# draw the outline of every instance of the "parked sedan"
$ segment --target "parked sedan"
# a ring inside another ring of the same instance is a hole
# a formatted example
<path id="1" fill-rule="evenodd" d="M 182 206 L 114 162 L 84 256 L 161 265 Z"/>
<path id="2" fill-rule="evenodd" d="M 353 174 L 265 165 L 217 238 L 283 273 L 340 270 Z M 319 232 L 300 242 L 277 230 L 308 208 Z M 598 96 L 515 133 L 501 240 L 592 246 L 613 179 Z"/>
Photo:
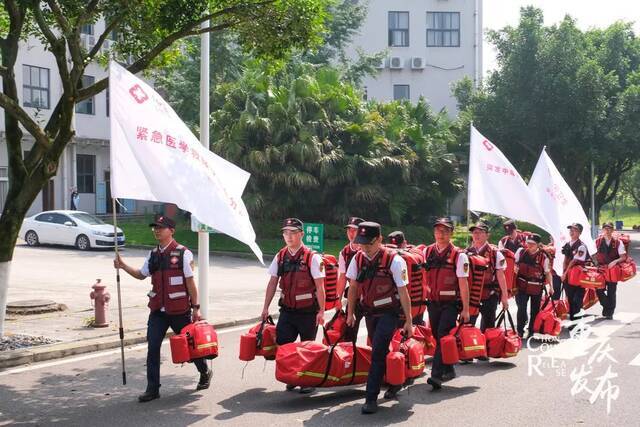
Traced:
<path id="1" fill-rule="evenodd" d="M 106 248 L 114 246 L 114 227 L 104 222 L 98 218 L 88 213 L 79 211 L 57 210 L 53 211 L 46 211 L 25 219 L 20 230 L 20 235 L 30 247 L 42 244 L 49 244 L 72 245 L 81 250 L 86 250 L 92 248 Z M 124 246 L 125 238 L 123 231 L 117 228 L 118 246 Z"/>

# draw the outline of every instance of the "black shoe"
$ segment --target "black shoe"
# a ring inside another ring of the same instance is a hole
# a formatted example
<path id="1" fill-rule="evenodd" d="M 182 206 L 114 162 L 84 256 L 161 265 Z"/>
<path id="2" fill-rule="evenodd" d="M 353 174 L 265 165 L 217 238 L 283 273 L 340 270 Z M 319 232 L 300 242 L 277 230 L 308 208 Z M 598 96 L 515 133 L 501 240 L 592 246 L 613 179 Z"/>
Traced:
<path id="1" fill-rule="evenodd" d="M 613 320 L 613 315 L 608 315 L 604 316 L 605 318 L 605 319 L 609 320 Z"/>
<path id="2" fill-rule="evenodd" d="M 397 397 L 397 393 L 402 389 L 402 386 L 398 385 L 391 385 L 386 391 L 384 394 L 384 398 L 387 399 L 393 399 Z"/>
<path id="3" fill-rule="evenodd" d="M 361 411 L 362 414 L 372 414 L 376 413 L 378 409 L 377 402 L 375 401 L 366 401 L 364 405 L 362 406 Z"/>
<path id="4" fill-rule="evenodd" d="M 315 391 L 315 387 L 300 387 L 299 393 L 304 394 L 309 394 Z"/>
<path id="5" fill-rule="evenodd" d="M 427 383 L 432 386 L 432 391 L 437 391 L 441 389 L 442 387 L 442 381 L 433 377 L 431 377 L 427 379 Z"/>
<path id="6" fill-rule="evenodd" d="M 477 358 L 476 359 L 476 360 L 481 361 L 489 361 L 489 358 L 487 357 L 479 357 Z"/>
<path id="7" fill-rule="evenodd" d="M 138 401 L 141 402 L 148 402 L 159 398 L 160 396 L 159 391 L 153 391 L 147 390 L 142 394 L 138 397 Z"/>
<path id="8" fill-rule="evenodd" d="M 200 375 L 200 379 L 197 385 L 196 390 L 202 390 L 207 389 L 209 388 L 212 376 L 212 370 L 209 369 L 206 373 L 201 373 Z"/>
<path id="9" fill-rule="evenodd" d="M 455 372 L 451 371 L 452 372 L 445 372 L 442 376 L 442 382 L 446 382 L 451 380 L 455 378 L 457 376 Z"/>
<path id="10" fill-rule="evenodd" d="M 294 385 L 287 384 L 286 386 L 286 390 L 288 391 L 292 391 L 297 387 Z"/>

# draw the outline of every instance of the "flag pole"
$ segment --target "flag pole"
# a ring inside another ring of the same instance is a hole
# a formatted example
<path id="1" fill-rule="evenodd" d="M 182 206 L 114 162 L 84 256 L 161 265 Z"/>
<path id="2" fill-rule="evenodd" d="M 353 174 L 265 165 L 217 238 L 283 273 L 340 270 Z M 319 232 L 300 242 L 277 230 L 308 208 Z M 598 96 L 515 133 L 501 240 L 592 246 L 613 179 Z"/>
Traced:
<path id="1" fill-rule="evenodd" d="M 469 182 L 470 176 L 468 171 L 467 176 L 467 242 L 466 246 L 469 247 L 470 245 L 470 235 L 469 230 L 470 226 L 471 212 L 469 208 Z M 470 123 L 470 133 L 469 137 L 470 147 L 470 154 L 471 152 L 471 144 L 473 124 L 473 120 L 471 120 Z M 469 161 L 468 164 L 470 163 Z"/>
<path id="2" fill-rule="evenodd" d="M 122 315 L 121 294 L 120 275 L 118 267 L 116 270 L 117 294 L 119 322 L 119 331 L 121 355 L 122 373 L 122 379 L 123 385 L 126 385 L 126 372 L 125 367 L 124 344 L 124 335 Z M 112 209 L 114 229 L 114 247 L 116 259 L 119 258 L 117 229 L 116 200 L 115 196 L 112 200 Z"/>

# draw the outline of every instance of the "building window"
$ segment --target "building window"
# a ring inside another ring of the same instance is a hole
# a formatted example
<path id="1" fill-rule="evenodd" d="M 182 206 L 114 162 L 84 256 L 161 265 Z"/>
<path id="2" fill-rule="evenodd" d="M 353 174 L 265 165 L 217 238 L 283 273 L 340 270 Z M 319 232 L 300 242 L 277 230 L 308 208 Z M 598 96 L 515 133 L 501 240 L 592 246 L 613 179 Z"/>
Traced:
<path id="1" fill-rule="evenodd" d="M 94 97 L 90 98 L 82 101 L 76 104 L 76 113 L 95 115 L 95 110 Z M 94 84 L 95 80 L 94 76 L 82 75 L 82 87 L 85 88 Z"/>
<path id="2" fill-rule="evenodd" d="M 94 35 L 94 25 L 92 24 L 84 24 L 86 25 L 82 25 L 81 28 L 80 32 L 81 34 Z"/>
<path id="3" fill-rule="evenodd" d="M 388 19 L 388 44 L 392 47 L 409 47 L 409 12 L 389 12 Z"/>
<path id="4" fill-rule="evenodd" d="M 408 85 L 394 85 L 393 88 L 393 99 L 396 100 L 410 100 L 410 86 Z"/>
<path id="5" fill-rule="evenodd" d="M 427 12 L 427 47 L 460 47 L 460 12 Z"/>
<path id="6" fill-rule="evenodd" d="M 49 96 L 50 81 L 49 78 L 49 69 L 35 66 L 23 65 L 23 105 L 26 107 L 31 107 L 43 109 L 50 109 Z"/>
<path id="7" fill-rule="evenodd" d="M 77 187 L 79 193 L 95 193 L 95 155 L 91 155 L 77 154 Z"/>

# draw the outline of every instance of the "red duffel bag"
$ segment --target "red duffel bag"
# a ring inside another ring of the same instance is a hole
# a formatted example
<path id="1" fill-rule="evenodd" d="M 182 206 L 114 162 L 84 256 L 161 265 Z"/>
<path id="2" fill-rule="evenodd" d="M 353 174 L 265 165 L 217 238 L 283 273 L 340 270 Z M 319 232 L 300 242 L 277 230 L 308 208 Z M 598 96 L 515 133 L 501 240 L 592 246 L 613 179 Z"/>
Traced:
<path id="1" fill-rule="evenodd" d="M 186 356 L 185 351 L 188 348 L 189 361 L 202 358 L 213 359 L 218 356 L 218 345 L 217 334 L 213 326 L 205 321 L 199 321 L 185 326 L 182 330 L 180 334 L 170 339 L 170 343 L 172 352 L 172 360 L 176 363 L 183 363 Z"/>
<path id="2" fill-rule="evenodd" d="M 267 360 L 274 360 L 277 348 L 276 341 L 276 326 L 270 315 L 266 320 L 259 323 L 253 327 L 245 334 L 241 335 L 240 342 L 239 359 L 245 361 L 253 360 L 256 356 L 262 356 Z"/>
<path id="3" fill-rule="evenodd" d="M 503 310 L 499 315 L 496 323 L 498 327 L 486 329 L 485 334 L 487 350 L 487 356 L 494 358 L 504 358 L 515 357 L 522 347 L 522 341 L 515 329 L 514 323 L 509 311 Z M 509 322 L 509 327 L 506 326 L 507 318 Z"/>
<path id="4" fill-rule="evenodd" d="M 342 342 L 329 346 L 313 341 L 305 341 L 286 344 L 278 347 L 276 358 L 276 380 L 289 385 L 305 387 L 332 387 L 366 383 L 371 362 L 371 347 L 359 347 L 353 342 Z"/>
<path id="5" fill-rule="evenodd" d="M 585 292 L 583 299 L 583 309 L 586 310 L 590 308 L 595 305 L 598 301 L 598 299 L 597 294 L 595 289 L 586 289 Z"/>
<path id="6" fill-rule="evenodd" d="M 556 314 L 555 303 L 552 299 L 547 297 L 544 304 L 541 307 L 534 321 L 534 332 L 546 335 L 557 336 L 561 333 L 561 322 Z"/>
<path id="7" fill-rule="evenodd" d="M 331 345 L 337 342 L 341 341 L 345 341 L 345 338 L 347 329 L 347 325 L 346 323 L 347 317 L 346 313 L 342 310 L 338 310 L 331 319 L 325 326 L 326 336 L 322 338 L 325 345 Z"/>
<path id="8" fill-rule="evenodd" d="M 569 270 L 568 277 L 568 281 L 570 285 L 582 287 L 588 289 L 601 289 L 605 287 L 605 272 L 604 268 L 592 266 L 574 266 Z"/>
<path id="9" fill-rule="evenodd" d="M 457 340 L 458 351 L 460 360 L 471 360 L 475 358 L 483 358 L 487 357 L 486 340 L 484 335 L 478 328 L 471 324 L 466 324 L 462 323 L 454 329 L 452 329 L 451 334 L 455 336 Z"/>
<path id="10" fill-rule="evenodd" d="M 607 282 L 624 282 L 629 280 L 636 275 L 636 265 L 634 260 L 628 257 L 627 260 L 616 264 L 614 267 L 606 269 L 606 274 L 605 274 Z"/>
<path id="11" fill-rule="evenodd" d="M 440 339 L 440 346 L 442 358 L 443 363 L 447 365 L 452 365 L 458 363 L 460 359 L 459 354 L 457 340 L 456 336 L 451 333 L 445 336 Z"/>
<path id="12" fill-rule="evenodd" d="M 425 353 L 426 341 L 422 335 L 422 334 L 411 336 L 413 337 L 407 339 L 404 337 L 402 329 L 397 329 L 392 338 L 390 345 L 390 352 L 399 352 L 403 354 L 405 359 L 405 378 L 414 378 L 419 376 L 424 372 L 425 366 Z"/>

